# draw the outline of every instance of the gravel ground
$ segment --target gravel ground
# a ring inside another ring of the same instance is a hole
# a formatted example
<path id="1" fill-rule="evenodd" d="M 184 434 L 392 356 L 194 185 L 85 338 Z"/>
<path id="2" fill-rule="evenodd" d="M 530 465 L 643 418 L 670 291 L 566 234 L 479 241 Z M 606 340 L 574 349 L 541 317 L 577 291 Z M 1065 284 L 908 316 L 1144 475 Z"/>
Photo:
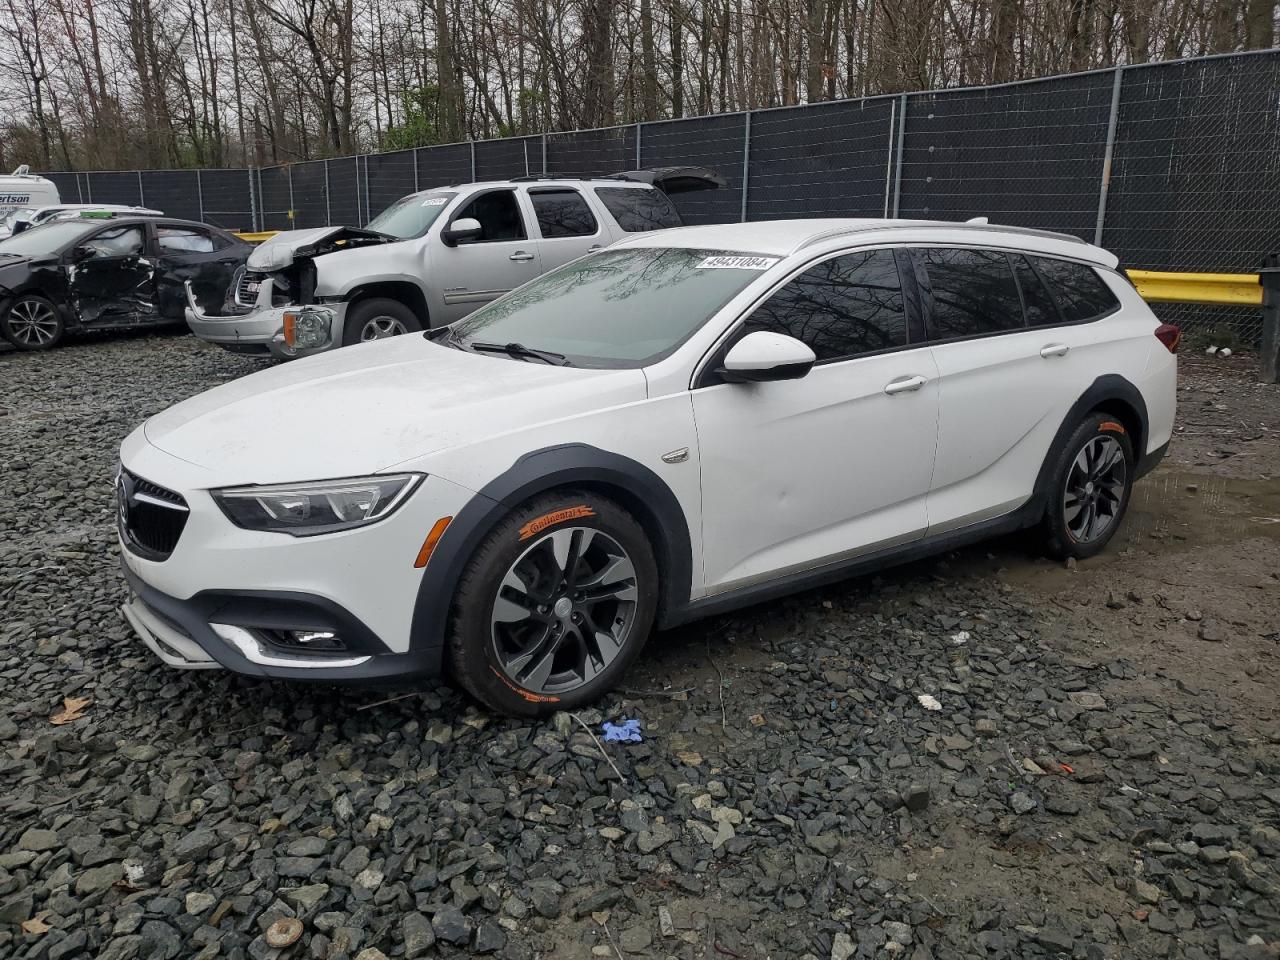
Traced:
<path id="1" fill-rule="evenodd" d="M 657 636 L 623 691 L 596 709 L 535 724 L 491 718 L 451 691 L 356 691 L 284 685 L 164 669 L 124 629 L 112 520 L 111 480 L 118 440 L 143 417 L 194 392 L 261 366 L 178 336 L 97 339 L 38 356 L 0 355 L 0 957 L 38 958 L 357 957 L 361 960 L 418 956 L 768 958 L 1276 957 L 1280 950 L 1280 737 L 1275 696 L 1280 675 L 1280 388 L 1253 385 L 1247 358 L 1185 357 L 1180 430 L 1168 462 L 1140 485 L 1125 533 L 1102 558 L 1069 567 L 1038 559 L 1021 539 L 1003 540 Z M 600 744 L 585 730 L 624 716 L 643 721 L 643 744 Z M 88 700 L 68 723 L 53 722 L 68 700 Z"/>

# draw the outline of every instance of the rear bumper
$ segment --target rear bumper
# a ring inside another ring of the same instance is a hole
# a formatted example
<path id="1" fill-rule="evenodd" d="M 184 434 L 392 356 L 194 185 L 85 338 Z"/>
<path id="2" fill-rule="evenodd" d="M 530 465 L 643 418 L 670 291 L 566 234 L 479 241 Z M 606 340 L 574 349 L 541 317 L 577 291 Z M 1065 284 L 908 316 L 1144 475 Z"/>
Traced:
<path id="1" fill-rule="evenodd" d="M 170 596 L 147 584 L 126 565 L 123 569 L 131 594 L 120 610 L 144 644 L 166 664 L 179 669 L 223 669 L 253 677 L 370 685 L 433 676 L 439 673 L 439 645 L 433 644 L 422 650 L 396 653 L 350 612 L 326 598 L 295 592 L 267 591 L 205 591 L 183 601 Z M 274 629 L 297 629 L 334 632 L 343 638 L 347 650 L 322 657 L 310 654 L 296 655 L 267 641 L 265 631 Z"/>

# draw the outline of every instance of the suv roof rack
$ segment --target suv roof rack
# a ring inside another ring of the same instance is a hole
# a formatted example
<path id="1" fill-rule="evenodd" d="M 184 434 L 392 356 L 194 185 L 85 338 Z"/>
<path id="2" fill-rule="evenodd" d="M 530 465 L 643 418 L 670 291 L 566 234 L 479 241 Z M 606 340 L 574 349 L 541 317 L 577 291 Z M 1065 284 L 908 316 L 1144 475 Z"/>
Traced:
<path id="1" fill-rule="evenodd" d="M 911 229 L 923 226 L 942 226 L 952 228 L 1036 236 L 1087 245 L 1086 241 L 1074 235 L 1040 229 L 1007 225 L 989 224 L 983 217 L 963 222 L 939 221 L 896 221 L 890 220 L 870 222 L 856 226 L 836 228 L 813 235 L 804 241 L 798 249 L 803 249 L 820 242 L 842 236 L 871 231 L 904 229 Z"/>

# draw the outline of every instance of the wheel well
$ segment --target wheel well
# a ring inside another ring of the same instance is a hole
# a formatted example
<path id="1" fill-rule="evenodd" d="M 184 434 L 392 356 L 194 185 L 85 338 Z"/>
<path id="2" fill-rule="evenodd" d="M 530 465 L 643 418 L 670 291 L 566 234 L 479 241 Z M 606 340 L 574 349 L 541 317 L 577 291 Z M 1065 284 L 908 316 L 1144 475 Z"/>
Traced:
<path id="1" fill-rule="evenodd" d="M 1113 417 L 1123 425 L 1131 438 L 1135 458 L 1140 460 L 1146 452 L 1145 445 L 1146 426 L 1140 414 L 1131 404 L 1120 398 L 1110 398 L 1099 403 L 1093 410 Z"/>
<path id="2" fill-rule="evenodd" d="M 421 322 L 424 330 L 429 328 L 429 312 L 425 296 L 419 286 L 407 281 L 381 281 L 357 286 L 348 298 L 349 310 L 361 301 L 375 298 L 388 298 L 404 304 L 412 310 Z"/>

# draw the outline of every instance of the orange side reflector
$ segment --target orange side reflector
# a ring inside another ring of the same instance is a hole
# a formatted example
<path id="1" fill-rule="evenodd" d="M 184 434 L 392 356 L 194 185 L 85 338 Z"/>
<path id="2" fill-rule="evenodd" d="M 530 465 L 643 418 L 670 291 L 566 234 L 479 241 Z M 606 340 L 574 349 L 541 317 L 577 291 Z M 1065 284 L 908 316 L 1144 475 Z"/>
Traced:
<path id="1" fill-rule="evenodd" d="M 294 346 L 296 329 L 297 312 L 285 312 L 283 315 L 283 330 L 285 344 L 291 347 Z"/>
<path id="2" fill-rule="evenodd" d="M 415 568 L 422 568 L 426 566 L 436 546 L 454 517 L 443 517 L 436 521 L 425 539 L 414 564 Z"/>

